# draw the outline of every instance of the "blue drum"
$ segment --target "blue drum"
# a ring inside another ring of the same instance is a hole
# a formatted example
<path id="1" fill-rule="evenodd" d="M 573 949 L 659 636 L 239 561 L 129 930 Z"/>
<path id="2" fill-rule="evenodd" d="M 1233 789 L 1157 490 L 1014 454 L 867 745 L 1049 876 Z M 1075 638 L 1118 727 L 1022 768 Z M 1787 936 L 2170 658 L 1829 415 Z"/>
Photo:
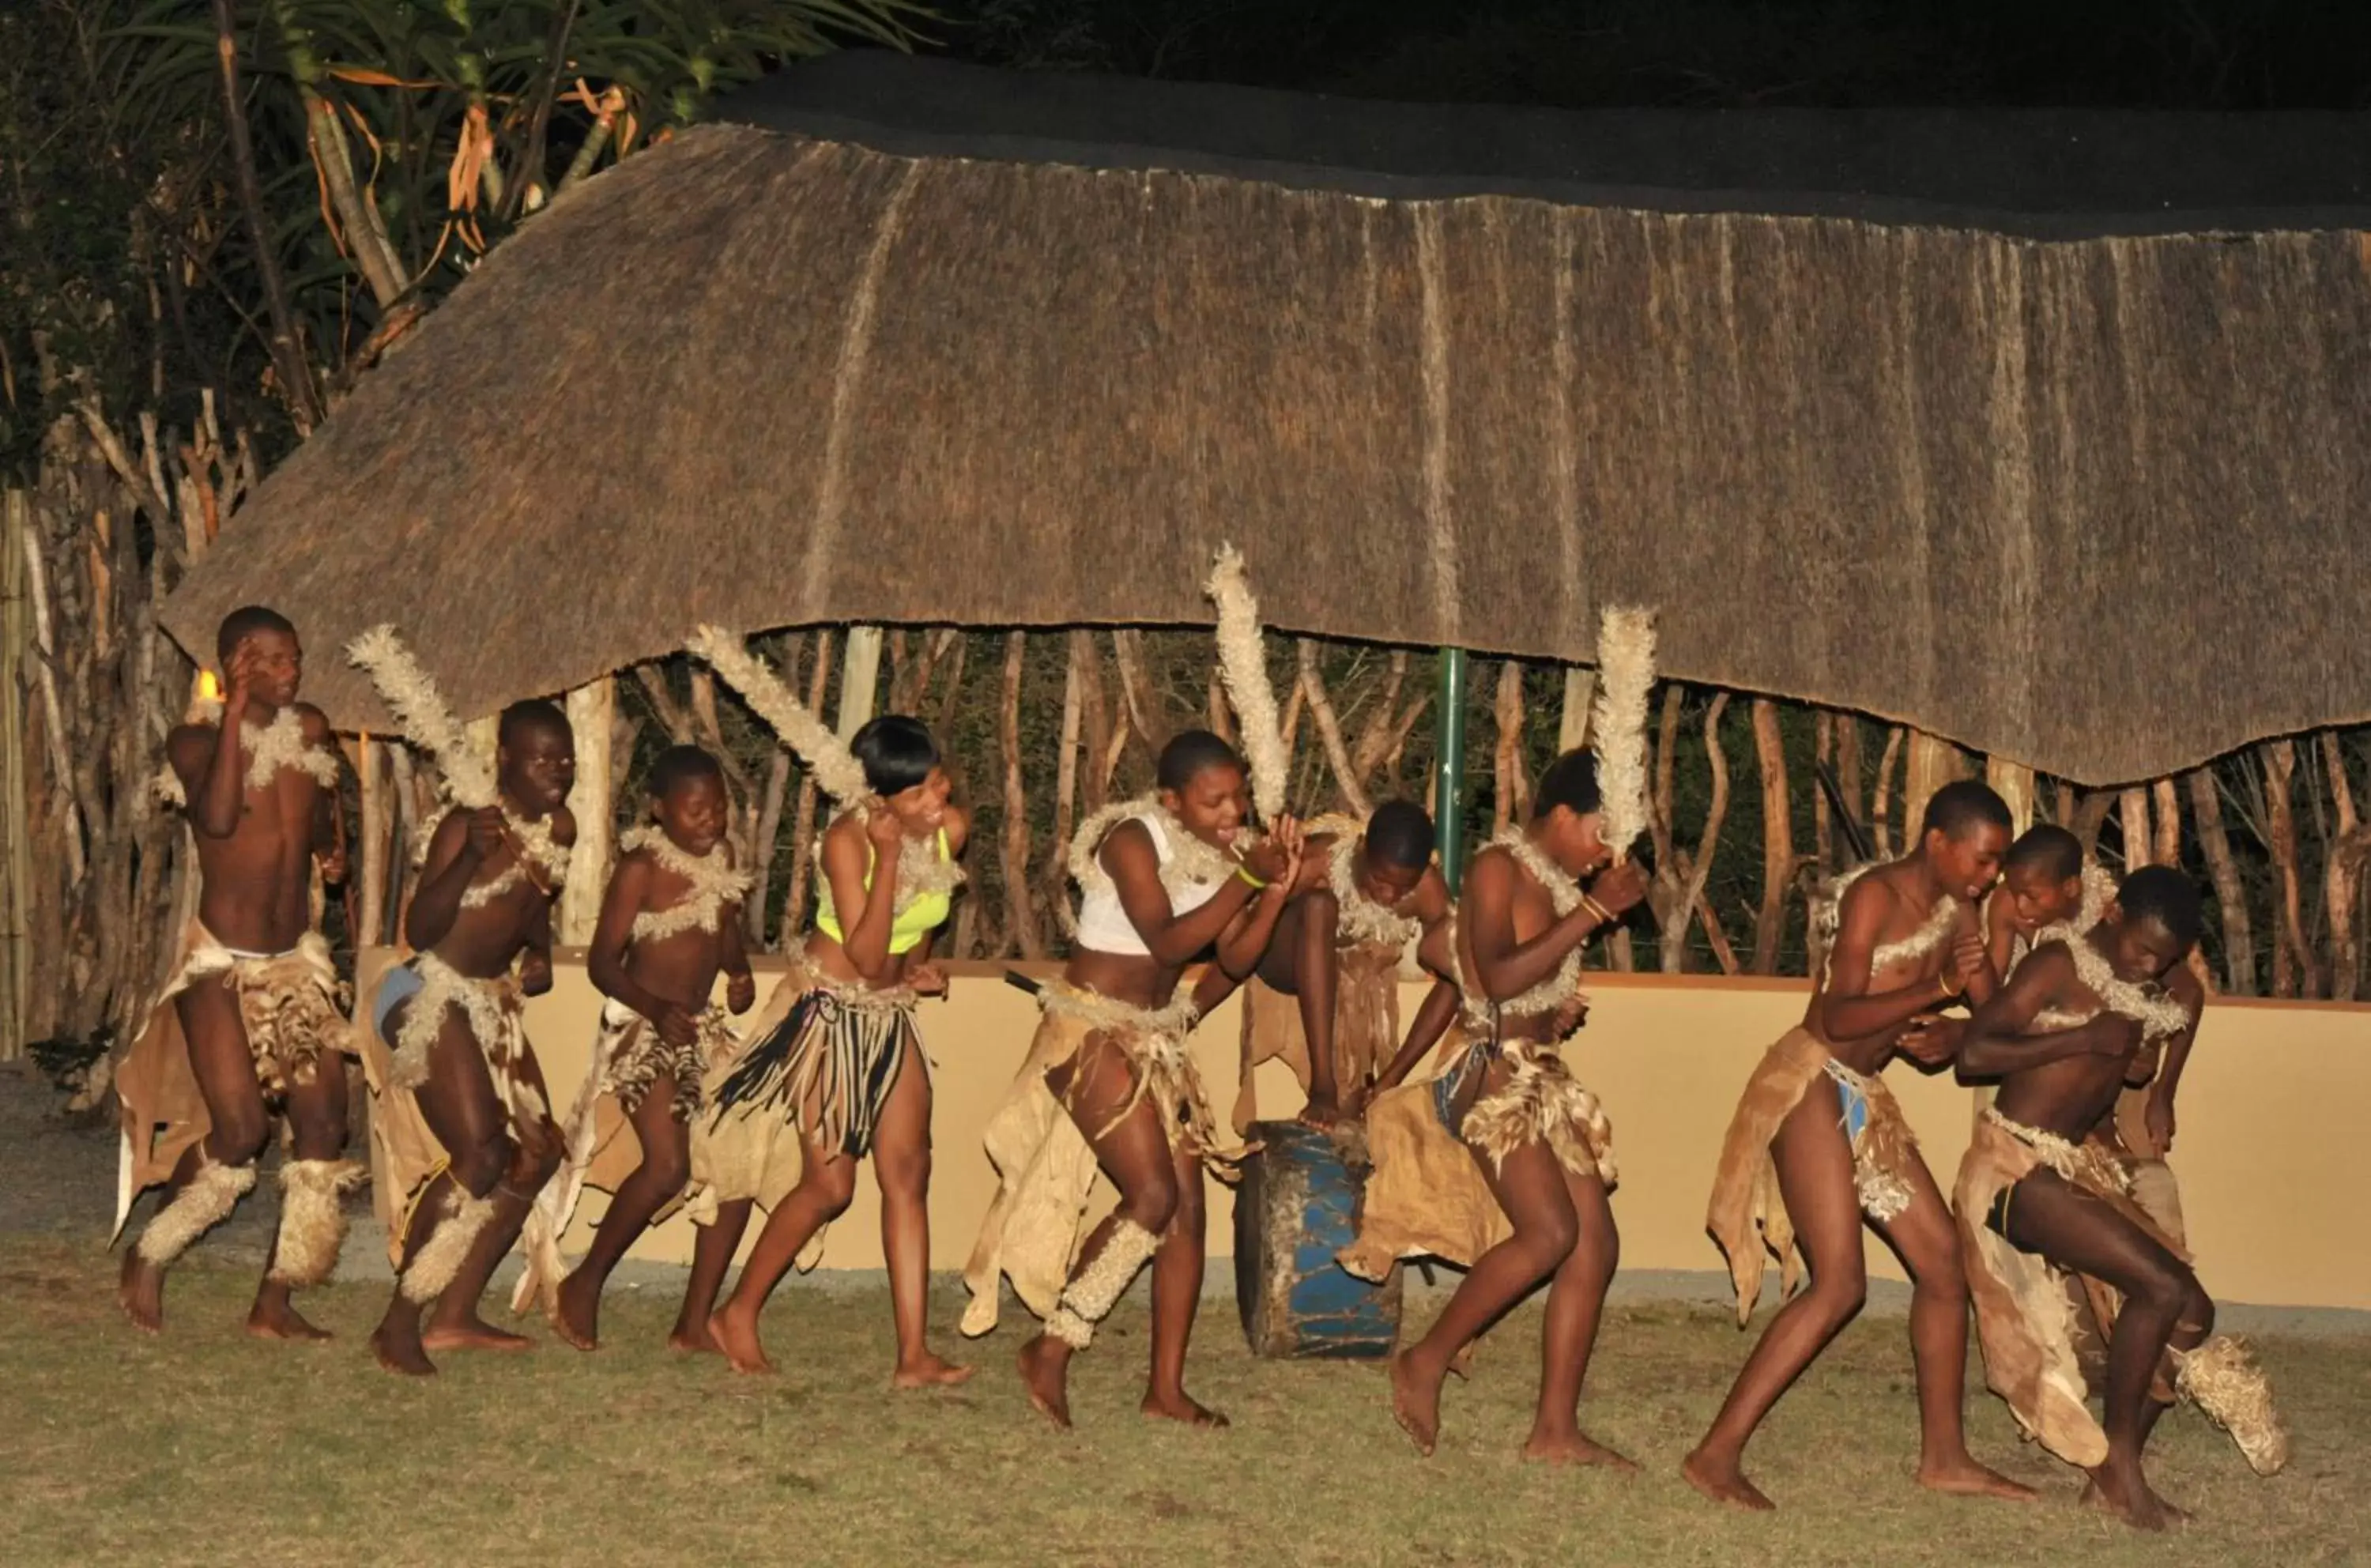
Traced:
<path id="1" fill-rule="evenodd" d="M 1366 1171 L 1356 1131 L 1347 1134 L 1348 1156 L 1332 1136 L 1290 1122 L 1263 1122 L 1249 1129 L 1251 1138 L 1265 1146 L 1245 1160 L 1235 1206 L 1235 1262 L 1239 1307 L 1252 1353 L 1266 1358 L 1380 1358 L 1390 1355 L 1396 1342 L 1403 1288 L 1399 1266 L 1381 1285 L 1357 1278 L 1336 1262 L 1336 1251 L 1354 1240 Z"/>

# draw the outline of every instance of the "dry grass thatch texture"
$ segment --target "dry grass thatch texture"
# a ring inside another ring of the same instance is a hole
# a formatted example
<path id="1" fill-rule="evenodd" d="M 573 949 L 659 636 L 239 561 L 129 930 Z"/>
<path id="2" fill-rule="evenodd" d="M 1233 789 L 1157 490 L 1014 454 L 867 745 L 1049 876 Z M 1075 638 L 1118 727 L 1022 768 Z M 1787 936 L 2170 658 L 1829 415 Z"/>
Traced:
<path id="1" fill-rule="evenodd" d="M 677 647 L 698 620 L 757 628 L 844 619 L 1006 625 L 1209 621 L 1197 585 L 1220 538 L 1243 547 L 1272 625 L 1296 631 L 1585 661 L 1603 602 L 1657 605 L 1671 676 L 1868 710 L 2088 783 L 2158 776 L 2266 734 L 2371 717 L 2371 649 L 2342 628 L 2370 589 L 2355 516 L 2371 479 L 2371 277 L 2353 232 L 2041 241 L 1839 219 L 1637 212 L 1503 197 L 1397 202 L 1220 177 L 892 156 L 736 126 L 695 130 L 574 190 L 503 247 L 284 465 L 167 607 L 168 626 L 194 651 L 236 603 L 272 602 L 322 648 L 392 617 L 465 714 L 564 687 Z M 345 725 L 384 723 L 358 675 L 317 660 L 309 690 Z"/>

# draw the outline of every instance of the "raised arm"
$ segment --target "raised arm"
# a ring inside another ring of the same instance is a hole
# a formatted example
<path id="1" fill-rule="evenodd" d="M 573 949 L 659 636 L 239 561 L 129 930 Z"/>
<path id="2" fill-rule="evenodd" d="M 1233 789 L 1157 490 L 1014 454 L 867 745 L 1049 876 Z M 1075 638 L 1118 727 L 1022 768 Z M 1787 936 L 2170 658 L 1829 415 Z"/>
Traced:
<path id="1" fill-rule="evenodd" d="M 504 830 L 499 809 L 491 807 L 473 812 L 458 809 L 447 814 L 434 832 L 422 869 L 420 882 L 404 921 L 406 940 L 415 951 L 427 951 L 444 940 L 458 917 L 461 902 L 479 869 L 499 849 Z"/>
<path id="2" fill-rule="evenodd" d="M 1962 1078 L 1992 1078 L 2085 1055 L 2112 1055 L 2128 1048 L 2138 1025 L 2118 1014 L 2104 1012 L 2081 1026 L 2035 1034 L 2026 1032 L 2039 1014 L 2057 1002 L 2076 981 L 2074 964 L 2063 943 L 2050 943 L 2028 957 L 1991 999 L 1978 1008 L 1964 1034 L 1956 1060 Z"/>
<path id="3" fill-rule="evenodd" d="M 1098 851 L 1099 861 L 1115 884 L 1121 907 L 1155 961 L 1165 966 L 1182 966 L 1214 943 L 1255 895 L 1249 875 L 1232 877 L 1208 902 L 1185 916 L 1176 916 L 1160 879 L 1160 861 L 1149 831 L 1140 821 L 1129 820 L 1113 828 Z"/>
<path id="4" fill-rule="evenodd" d="M 1515 938 L 1513 902 L 1520 874 L 1512 856 L 1502 850 L 1486 849 L 1475 859 L 1467 873 L 1463 908 L 1471 928 L 1476 980 L 1487 999 L 1498 1003 L 1521 995 L 1556 974 L 1567 953 L 1582 943 L 1600 923 L 1589 902 L 1580 903 L 1525 942 Z"/>
<path id="5" fill-rule="evenodd" d="M 852 815 L 841 817 L 826 834 L 822 859 L 824 870 L 842 927 L 842 946 L 851 964 L 868 983 L 885 984 L 896 967 L 888 948 L 895 921 L 897 862 L 902 847 L 903 828 L 893 813 L 883 807 L 860 822 Z"/>

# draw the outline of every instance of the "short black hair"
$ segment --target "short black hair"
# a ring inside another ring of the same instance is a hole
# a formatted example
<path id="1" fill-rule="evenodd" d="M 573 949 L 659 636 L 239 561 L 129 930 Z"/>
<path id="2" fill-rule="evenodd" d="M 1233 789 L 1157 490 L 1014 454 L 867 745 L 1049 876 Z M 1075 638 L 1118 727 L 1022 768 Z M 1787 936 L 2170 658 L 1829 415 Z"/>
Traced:
<path id="1" fill-rule="evenodd" d="M 1396 798 L 1376 807 L 1365 828 L 1364 836 L 1368 855 L 1384 864 L 1405 869 L 1421 869 L 1429 863 L 1435 846 L 1435 830 L 1430 817 L 1418 804 Z"/>
<path id="2" fill-rule="evenodd" d="M 503 710 L 498 722 L 498 744 L 504 748 L 511 748 L 529 734 L 538 732 L 568 738 L 573 744 L 573 730 L 562 709 L 550 701 L 538 698 L 515 702 Z"/>
<path id="3" fill-rule="evenodd" d="M 1955 840 L 1982 825 L 1995 825 L 2006 832 L 2013 829 L 2013 817 L 2008 806 L 1999 794 L 1979 780 L 1960 779 L 1946 784 L 1930 797 L 1922 820 L 1921 836 L 1938 830 Z"/>
<path id="4" fill-rule="evenodd" d="M 2014 842 L 2002 859 L 2003 870 L 2035 869 L 2055 881 L 2063 882 L 2082 876 L 2084 853 L 2080 840 L 2066 828 L 2044 823 L 2031 827 Z"/>
<path id="5" fill-rule="evenodd" d="M 1180 732 L 1164 745 L 1157 761 L 1156 778 L 1158 788 L 1174 792 L 1184 790 L 1194 778 L 1209 769 L 1222 766 L 1247 773 L 1245 763 L 1234 748 L 1220 736 L 1209 731 L 1197 729 Z"/>
<path id="6" fill-rule="evenodd" d="M 216 649 L 218 661 L 226 663 L 237 647 L 245 640 L 260 633 L 277 633 L 295 638 L 296 628 L 287 617 L 265 606 L 250 605 L 235 609 L 223 619 L 218 629 Z"/>
<path id="7" fill-rule="evenodd" d="M 713 780 L 721 786 L 723 780 L 723 769 L 717 758 L 707 751 L 695 745 L 677 744 L 665 749 L 653 762 L 647 775 L 646 787 L 653 799 L 665 800 L 677 790 L 701 779 Z"/>
<path id="8" fill-rule="evenodd" d="M 1579 816 L 1602 809 L 1596 755 L 1591 750 L 1578 748 L 1560 755 L 1541 776 L 1533 801 L 1532 813 L 1534 820 L 1546 818 L 1556 807 L 1562 805 Z"/>
<path id="9" fill-rule="evenodd" d="M 2117 902 L 2125 918 L 2154 921 L 2177 940 L 2185 951 L 2198 940 L 2203 928 L 2202 900 L 2195 883 L 2177 870 L 2165 866 L 2145 866 L 2129 872 L 2119 886 Z"/>
<path id="10" fill-rule="evenodd" d="M 911 716 L 890 714 L 873 718 L 862 726 L 850 740 L 850 750 L 862 766 L 869 790 L 885 800 L 922 784 L 941 764 L 941 753 L 924 723 Z"/>

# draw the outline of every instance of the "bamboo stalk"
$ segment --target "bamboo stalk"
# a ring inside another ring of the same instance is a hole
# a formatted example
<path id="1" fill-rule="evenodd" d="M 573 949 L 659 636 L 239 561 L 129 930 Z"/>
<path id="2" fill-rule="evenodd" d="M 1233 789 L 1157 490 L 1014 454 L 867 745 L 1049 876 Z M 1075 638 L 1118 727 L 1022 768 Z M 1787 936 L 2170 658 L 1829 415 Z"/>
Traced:
<path id="1" fill-rule="evenodd" d="M 2254 942 L 2246 893 L 2223 820 L 2219 787 L 2212 766 L 2198 767 L 2189 775 L 2190 791 L 2201 845 L 2215 891 L 2223 934 L 2226 989 L 2240 995 L 2254 995 L 2257 986 Z"/>
<path id="2" fill-rule="evenodd" d="M 1000 712 L 1000 734 L 1003 761 L 1003 816 L 1000 863 L 1009 926 L 1008 940 L 1017 945 L 1024 959 L 1040 959 L 1046 951 L 1035 912 L 1028 875 L 1030 837 L 1023 770 L 1020 707 L 1027 633 L 1016 629 L 1007 634 Z"/>
<path id="3" fill-rule="evenodd" d="M 1793 843 L 1788 776 L 1777 705 L 1768 698 L 1754 698 L 1751 714 L 1760 773 L 1764 834 L 1764 891 L 1756 921 L 1752 968 L 1756 974 L 1775 974 L 1785 926 L 1787 906 L 1793 886 L 1796 859 Z M 1706 912 L 1706 928 L 1713 931 L 1717 925 Z"/>

